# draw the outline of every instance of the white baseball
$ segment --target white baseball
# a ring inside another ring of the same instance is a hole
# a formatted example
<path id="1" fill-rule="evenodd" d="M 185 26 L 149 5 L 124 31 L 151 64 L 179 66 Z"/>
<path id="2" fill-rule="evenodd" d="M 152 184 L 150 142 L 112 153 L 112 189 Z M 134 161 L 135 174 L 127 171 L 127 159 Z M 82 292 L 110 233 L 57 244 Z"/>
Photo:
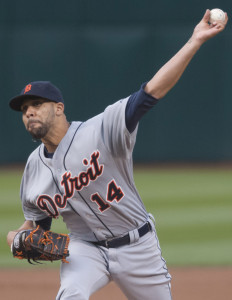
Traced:
<path id="1" fill-rule="evenodd" d="M 220 9 L 216 8 L 214 10 L 213 8 L 210 12 L 210 18 L 209 22 L 212 24 L 214 22 L 219 22 L 217 21 L 224 22 L 225 20 L 225 16 L 226 18 L 224 11 Z"/>

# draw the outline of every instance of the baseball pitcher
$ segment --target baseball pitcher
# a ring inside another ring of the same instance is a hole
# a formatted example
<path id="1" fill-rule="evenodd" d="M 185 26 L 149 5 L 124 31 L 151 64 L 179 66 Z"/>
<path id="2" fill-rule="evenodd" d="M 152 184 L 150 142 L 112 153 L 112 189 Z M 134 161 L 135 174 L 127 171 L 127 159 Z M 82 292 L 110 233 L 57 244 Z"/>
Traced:
<path id="1" fill-rule="evenodd" d="M 120 288 L 128 299 L 141 300 L 171 300 L 170 282 L 171 278 L 161 252 L 153 216 L 148 213 L 136 188 L 133 178 L 132 152 L 135 144 L 139 121 L 177 82 L 195 54 L 206 41 L 221 32 L 225 27 L 228 20 L 227 14 L 225 21 L 209 24 L 210 11 L 208 9 L 188 41 L 155 75 L 152 79 L 142 85 L 137 92 L 108 106 L 102 113 L 84 122 L 76 121 L 68 122 L 64 112 L 64 101 L 60 90 L 48 81 L 36 81 L 27 84 L 19 95 L 10 101 L 10 107 L 14 110 L 21 112 L 24 125 L 33 138 L 42 142 L 31 154 L 26 164 L 20 188 L 21 199 L 25 220 L 20 228 L 8 233 L 7 240 L 14 257 L 34 263 L 44 260 L 61 260 L 60 285 L 56 300 L 86 300 L 95 292 L 113 280 Z M 50 231 L 52 219 L 62 217 L 70 233 L 69 235 L 56 234 Z"/>

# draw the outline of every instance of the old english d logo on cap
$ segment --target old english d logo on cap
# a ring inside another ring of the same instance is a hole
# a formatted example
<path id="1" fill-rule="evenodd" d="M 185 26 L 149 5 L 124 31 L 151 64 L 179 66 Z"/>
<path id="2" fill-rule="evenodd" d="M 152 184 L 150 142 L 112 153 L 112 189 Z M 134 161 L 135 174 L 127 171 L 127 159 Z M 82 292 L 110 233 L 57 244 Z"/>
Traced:
<path id="1" fill-rule="evenodd" d="M 24 94 L 30 91 L 32 86 L 33 85 L 29 84 L 25 87 Z"/>
<path id="2" fill-rule="evenodd" d="M 46 100 L 51 101 L 58 103 L 60 103 L 58 102 L 64 103 L 63 97 L 62 94 L 58 88 L 49 81 L 36 81 L 28 83 L 25 87 L 24 87 L 19 95 L 15 97 L 10 100 L 9 104 L 12 109 L 17 111 L 21 111 L 21 106 L 23 102 L 25 99 L 29 99 L 34 100 L 38 98 L 42 98 Z"/>

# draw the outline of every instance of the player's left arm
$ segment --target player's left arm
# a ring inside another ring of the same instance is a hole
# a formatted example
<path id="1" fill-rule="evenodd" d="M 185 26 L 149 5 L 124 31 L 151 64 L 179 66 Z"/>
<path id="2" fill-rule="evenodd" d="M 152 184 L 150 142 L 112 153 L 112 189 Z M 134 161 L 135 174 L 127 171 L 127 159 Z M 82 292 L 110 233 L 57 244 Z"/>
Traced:
<path id="1" fill-rule="evenodd" d="M 50 230 L 52 221 L 52 218 L 50 217 L 48 217 L 38 221 L 35 221 L 35 225 L 33 221 L 27 220 L 16 230 L 9 231 L 7 237 L 7 242 L 10 247 L 12 243 L 16 234 L 21 231 L 26 230 L 34 229 L 39 225 L 42 229 L 46 231 L 46 230 Z"/>
<path id="2" fill-rule="evenodd" d="M 163 66 L 147 84 L 145 88 L 145 91 L 157 99 L 163 98 L 168 92 L 178 81 L 188 65 L 196 53 L 205 42 L 218 34 L 223 31 L 227 23 L 228 19 L 227 13 L 224 22 L 216 22 L 210 25 L 209 22 L 210 14 L 210 10 L 207 9 L 202 19 L 195 28 L 193 32 L 192 36 L 188 42 Z"/>
<path id="3" fill-rule="evenodd" d="M 34 229 L 33 225 L 33 221 L 26 220 L 17 230 L 13 230 L 8 232 L 7 237 L 7 242 L 10 247 L 11 247 L 13 241 L 16 234 L 21 231 L 24 230 Z"/>
<path id="4" fill-rule="evenodd" d="M 36 227 L 39 225 L 42 229 L 46 231 L 51 229 L 52 219 L 51 217 L 46 217 L 48 218 L 41 219 L 43 220 L 35 221 Z"/>

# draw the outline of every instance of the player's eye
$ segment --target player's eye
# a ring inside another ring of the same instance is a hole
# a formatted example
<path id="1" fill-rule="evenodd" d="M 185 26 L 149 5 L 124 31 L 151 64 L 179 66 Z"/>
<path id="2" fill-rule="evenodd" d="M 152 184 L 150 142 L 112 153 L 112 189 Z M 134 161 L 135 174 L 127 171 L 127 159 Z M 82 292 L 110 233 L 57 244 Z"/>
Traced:
<path id="1" fill-rule="evenodd" d="M 24 115 L 27 111 L 29 106 L 33 107 L 38 108 L 45 102 L 43 101 L 34 101 L 29 105 L 25 105 L 21 107 L 21 110 Z"/>
<path id="2" fill-rule="evenodd" d="M 43 102 L 39 101 L 35 101 L 33 104 L 34 107 L 38 107 L 42 105 Z"/>
<path id="3" fill-rule="evenodd" d="M 25 114 L 27 110 L 27 106 L 23 106 L 22 108 L 21 106 L 21 110 L 23 114 Z"/>

